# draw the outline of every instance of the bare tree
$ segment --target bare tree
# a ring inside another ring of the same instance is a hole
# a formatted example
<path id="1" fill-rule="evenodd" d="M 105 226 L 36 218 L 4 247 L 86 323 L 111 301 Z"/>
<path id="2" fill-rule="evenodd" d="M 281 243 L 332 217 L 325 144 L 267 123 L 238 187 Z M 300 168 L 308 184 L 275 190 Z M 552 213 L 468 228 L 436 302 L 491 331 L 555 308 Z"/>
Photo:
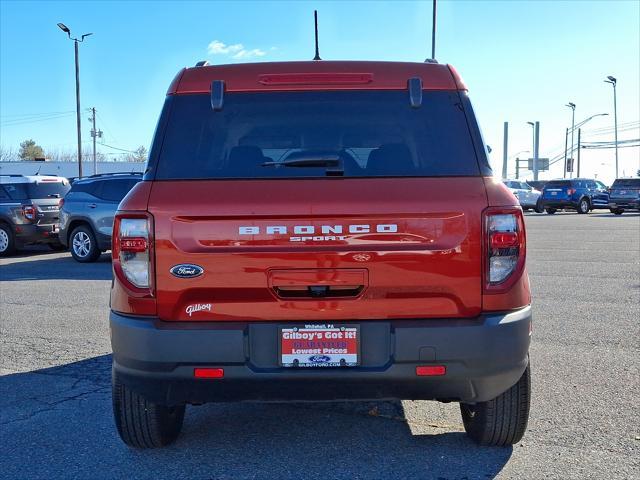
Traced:
<path id="1" fill-rule="evenodd" d="M 147 150 L 144 146 L 140 146 L 136 150 L 135 149 L 133 154 L 129 155 L 128 161 L 137 162 L 146 162 L 147 160 Z"/>
<path id="2" fill-rule="evenodd" d="M 0 145 L 0 162 L 4 162 L 13 161 L 17 159 L 17 155 L 14 150 L 10 147 L 7 147 Z"/>

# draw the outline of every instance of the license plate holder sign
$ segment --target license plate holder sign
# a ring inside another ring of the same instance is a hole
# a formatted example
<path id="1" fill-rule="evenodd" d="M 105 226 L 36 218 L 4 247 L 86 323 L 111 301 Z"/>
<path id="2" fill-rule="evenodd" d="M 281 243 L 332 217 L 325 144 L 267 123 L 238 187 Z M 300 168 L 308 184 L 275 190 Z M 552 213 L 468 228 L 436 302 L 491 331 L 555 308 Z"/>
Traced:
<path id="1" fill-rule="evenodd" d="M 359 365 L 360 359 L 360 331 L 357 325 L 339 326 L 331 324 L 284 327 L 279 329 L 280 355 L 279 361 L 282 367 L 353 367 Z"/>

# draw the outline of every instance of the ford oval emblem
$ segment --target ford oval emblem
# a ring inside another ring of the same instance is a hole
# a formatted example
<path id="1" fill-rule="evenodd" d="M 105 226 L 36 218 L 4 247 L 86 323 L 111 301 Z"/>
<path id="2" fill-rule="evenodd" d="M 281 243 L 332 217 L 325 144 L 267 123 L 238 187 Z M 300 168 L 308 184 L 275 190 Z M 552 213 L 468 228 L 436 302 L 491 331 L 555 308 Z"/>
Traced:
<path id="1" fill-rule="evenodd" d="M 327 363 L 331 360 L 329 356 L 323 355 L 314 355 L 310 357 L 309 356 L 309 361 L 313 363 Z"/>
<path id="2" fill-rule="evenodd" d="M 174 266 L 170 269 L 170 273 L 176 277 L 181 278 L 194 278 L 199 276 L 204 273 L 204 269 L 198 265 L 190 264 L 180 264 Z"/>

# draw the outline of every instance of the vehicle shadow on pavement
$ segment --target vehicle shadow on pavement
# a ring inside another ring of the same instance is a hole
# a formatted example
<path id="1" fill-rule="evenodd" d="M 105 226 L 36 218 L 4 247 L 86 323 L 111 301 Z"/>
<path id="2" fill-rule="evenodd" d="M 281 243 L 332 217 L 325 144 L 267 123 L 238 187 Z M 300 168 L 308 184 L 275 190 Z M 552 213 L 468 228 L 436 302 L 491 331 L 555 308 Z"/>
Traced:
<path id="1" fill-rule="evenodd" d="M 104 355 L 73 363 L 24 373 L 0 376 L 0 427 L 5 446 L 0 461 L 0 469 L 7 478 L 187 478 L 191 479 L 234 478 L 354 478 L 381 479 L 385 478 L 492 479 L 498 474 L 511 457 L 512 448 L 483 448 L 475 446 L 462 432 L 449 432 L 426 435 L 413 435 L 400 402 L 369 402 L 288 404 L 224 403 L 188 408 L 182 435 L 174 445 L 158 450 L 132 450 L 123 445 L 117 436 L 112 418 L 110 384 L 111 356 Z"/>
<path id="2" fill-rule="evenodd" d="M 3 262 L 0 274 L 0 281 L 51 280 L 110 280 L 112 275 L 111 266 L 111 258 L 109 254 L 104 254 L 94 263 L 78 263 L 68 254 L 63 256 L 47 256 L 43 255 L 31 256 L 10 257 Z"/>
<path id="3" fill-rule="evenodd" d="M 589 216 L 592 217 L 609 217 L 607 218 L 616 217 L 620 218 L 627 217 L 640 217 L 640 212 L 626 212 L 621 215 L 616 215 L 612 213 L 590 213 Z"/>

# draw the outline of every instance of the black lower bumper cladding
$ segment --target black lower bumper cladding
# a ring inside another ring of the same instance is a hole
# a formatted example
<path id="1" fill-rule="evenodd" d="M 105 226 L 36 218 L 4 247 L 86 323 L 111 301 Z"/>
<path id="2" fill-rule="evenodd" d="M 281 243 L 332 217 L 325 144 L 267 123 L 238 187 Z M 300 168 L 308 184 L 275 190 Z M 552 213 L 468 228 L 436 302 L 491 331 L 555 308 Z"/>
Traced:
<path id="1" fill-rule="evenodd" d="M 111 311 L 110 322 L 114 372 L 122 383 L 154 402 L 169 405 L 223 401 L 295 401 L 373 399 L 428 399 L 475 402 L 493 399 L 516 383 L 527 365 L 532 316 L 530 307 L 509 312 L 485 314 L 473 319 L 427 319 L 347 321 L 342 323 L 360 325 L 360 365 L 356 367 L 314 368 L 284 368 L 279 366 L 279 322 L 215 322 L 207 323 L 167 322 L 152 318 L 128 317 Z M 207 367 L 224 369 L 224 377 L 213 379 L 194 378 L 194 369 Z M 416 366 L 445 366 L 446 374 L 437 376 L 417 376 Z"/>

